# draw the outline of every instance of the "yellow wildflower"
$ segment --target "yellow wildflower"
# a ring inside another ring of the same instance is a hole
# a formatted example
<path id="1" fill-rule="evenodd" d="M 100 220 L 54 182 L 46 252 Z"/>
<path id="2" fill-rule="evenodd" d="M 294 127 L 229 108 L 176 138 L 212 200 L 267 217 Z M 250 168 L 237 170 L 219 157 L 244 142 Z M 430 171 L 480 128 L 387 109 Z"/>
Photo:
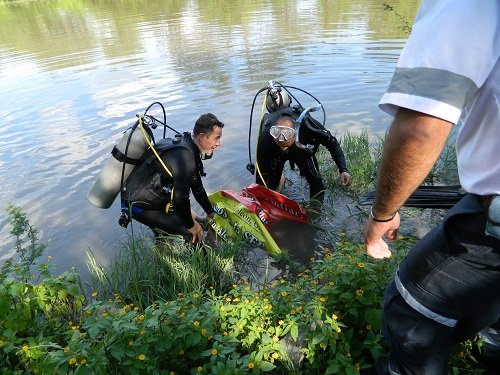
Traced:
<path id="1" fill-rule="evenodd" d="M 96 297 L 98 293 L 94 291 L 93 293 L 92 291 L 92 295 L 91 293 L 92 297 Z"/>
<path id="2" fill-rule="evenodd" d="M 144 361 L 145 359 L 145 355 L 144 354 L 140 354 L 138 357 L 138 358 L 140 361 Z"/>
<path id="3" fill-rule="evenodd" d="M 363 296 L 364 292 L 362 289 L 358 289 L 356 292 L 356 295 L 359 297 Z"/>
<path id="4" fill-rule="evenodd" d="M 338 320 L 338 316 L 336 314 L 332 314 L 332 319 L 334 320 Z"/>
<path id="5" fill-rule="evenodd" d="M 287 294 L 286 291 L 282 291 L 284 292 L 281 292 L 281 295 L 284 297 L 286 297 Z"/>
<path id="6" fill-rule="evenodd" d="M 206 333 L 206 329 L 202 329 L 201 332 L 202 336 L 203 335 Z"/>
<path id="7" fill-rule="evenodd" d="M 218 352 L 217 349 L 213 348 L 215 349 L 212 349 L 211 354 L 213 355 L 217 355 Z"/>
<path id="8" fill-rule="evenodd" d="M 29 350 L 29 346 L 28 345 L 24 345 L 22 348 L 23 351 L 26 352 Z"/>
<path id="9" fill-rule="evenodd" d="M 251 369 L 255 368 L 254 367 L 254 363 L 252 362 L 251 362 L 248 364 L 248 368 Z"/>
<path id="10" fill-rule="evenodd" d="M 275 352 L 272 354 L 272 358 L 277 359 L 279 358 L 279 354 Z"/>
<path id="11" fill-rule="evenodd" d="M 198 321 L 196 321 L 192 324 L 196 327 L 198 327 L 200 324 L 200 322 Z"/>
<path id="12" fill-rule="evenodd" d="M 70 351 L 69 347 L 65 347 L 64 350 L 65 353 L 68 353 Z"/>
<path id="13" fill-rule="evenodd" d="M 73 357 L 69 360 L 69 364 L 72 365 L 76 364 L 77 360 L 75 357 Z"/>
<path id="14" fill-rule="evenodd" d="M 197 372 L 200 373 L 204 370 L 203 369 L 200 365 L 198 368 L 197 366 Z"/>
<path id="15" fill-rule="evenodd" d="M 87 359 L 85 358 L 83 358 L 80 362 L 81 365 L 83 365 L 87 363 Z"/>

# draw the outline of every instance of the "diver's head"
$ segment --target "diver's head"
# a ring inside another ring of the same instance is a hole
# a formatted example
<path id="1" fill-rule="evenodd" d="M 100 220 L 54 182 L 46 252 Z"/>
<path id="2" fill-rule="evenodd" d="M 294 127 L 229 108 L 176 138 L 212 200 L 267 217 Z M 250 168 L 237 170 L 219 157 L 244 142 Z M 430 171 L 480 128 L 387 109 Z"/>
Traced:
<path id="1" fill-rule="evenodd" d="M 281 116 L 275 121 L 274 125 L 270 127 L 269 131 L 275 142 L 283 151 L 287 149 L 295 142 L 296 136 L 295 122 L 292 117 L 288 116 Z"/>
<path id="2" fill-rule="evenodd" d="M 277 111 L 277 110 L 285 108 L 290 106 L 291 100 L 288 94 L 285 89 L 282 88 L 278 91 L 272 92 L 268 91 L 266 98 L 266 107 L 269 113 Z"/>
<path id="3" fill-rule="evenodd" d="M 210 159 L 213 155 L 214 150 L 220 146 L 221 144 L 220 140 L 222 136 L 222 129 L 224 125 L 216 116 L 210 113 L 208 113 L 200 116 L 195 123 L 193 131 L 193 141 L 200 151 L 201 159 Z"/>

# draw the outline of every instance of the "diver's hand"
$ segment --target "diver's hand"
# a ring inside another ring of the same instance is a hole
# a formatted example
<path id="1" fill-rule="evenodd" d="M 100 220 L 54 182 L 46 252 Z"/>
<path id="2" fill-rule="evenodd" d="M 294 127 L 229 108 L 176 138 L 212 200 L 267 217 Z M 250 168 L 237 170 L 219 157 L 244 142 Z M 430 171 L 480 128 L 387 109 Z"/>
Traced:
<path id="1" fill-rule="evenodd" d="M 392 220 L 387 222 L 377 222 L 370 218 L 368 220 L 365 226 L 364 231 L 365 249 L 368 256 L 377 259 L 389 258 L 392 254 L 383 238 L 384 234 L 388 240 L 394 240 L 397 238 L 397 234 L 400 224 L 400 218 L 399 213 L 397 213 Z"/>
<path id="2" fill-rule="evenodd" d="M 340 182 L 342 186 L 350 186 L 352 181 L 352 176 L 347 172 L 342 172 L 340 175 Z"/>
<path id="3" fill-rule="evenodd" d="M 194 223 L 193 227 L 187 229 L 188 231 L 192 236 L 192 243 L 195 243 L 201 241 L 203 237 L 203 229 L 199 223 L 195 220 Z"/>

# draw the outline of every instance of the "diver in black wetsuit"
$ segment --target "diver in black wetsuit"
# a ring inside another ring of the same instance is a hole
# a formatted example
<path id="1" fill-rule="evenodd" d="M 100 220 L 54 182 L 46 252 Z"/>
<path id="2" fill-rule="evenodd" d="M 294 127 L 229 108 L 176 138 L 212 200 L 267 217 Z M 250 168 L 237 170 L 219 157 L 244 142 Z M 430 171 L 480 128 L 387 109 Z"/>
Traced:
<path id="1" fill-rule="evenodd" d="M 158 235 L 158 229 L 171 234 L 181 234 L 188 241 L 196 242 L 201 240 L 203 235 L 203 229 L 191 212 L 190 198 L 190 191 L 208 216 L 212 217 L 214 213 L 201 179 L 204 175 L 202 160 L 211 158 L 214 150 L 220 146 L 220 141 L 224 124 L 212 114 L 208 113 L 200 116 L 195 123 L 192 136 L 188 133 L 176 136 L 175 139 L 165 138 L 155 144 L 156 155 L 151 148 L 146 151 L 139 164 L 132 172 L 121 191 L 122 211 L 136 220 L 148 226 Z"/>
<path id="2" fill-rule="evenodd" d="M 339 143 L 335 137 L 308 113 L 301 124 L 296 123 L 303 110 L 301 106 L 289 107 L 290 102 L 285 91 L 281 91 L 282 97 L 280 103 L 268 102 L 267 107 L 269 113 L 265 114 L 262 120 L 262 127 L 257 147 L 257 163 L 260 173 L 256 173 L 256 183 L 266 186 L 272 190 L 281 191 L 284 181 L 282 174 L 285 162 L 289 160 L 292 166 L 297 164 L 301 175 L 305 177 L 310 186 L 310 198 L 323 198 L 325 187 L 315 154 L 321 144 L 327 148 L 340 173 L 340 181 L 343 186 L 351 185 L 352 177 L 348 171 L 344 155 Z"/>

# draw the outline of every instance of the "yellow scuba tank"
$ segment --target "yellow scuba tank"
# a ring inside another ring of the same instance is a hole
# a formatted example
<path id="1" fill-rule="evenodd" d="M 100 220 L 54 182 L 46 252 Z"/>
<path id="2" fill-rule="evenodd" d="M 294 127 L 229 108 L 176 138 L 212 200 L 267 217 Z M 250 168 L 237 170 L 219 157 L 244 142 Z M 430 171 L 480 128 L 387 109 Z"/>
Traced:
<path id="1" fill-rule="evenodd" d="M 98 177 L 88 193 L 87 198 L 93 205 L 105 209 L 110 207 L 116 198 L 121 189 L 121 185 L 125 182 L 132 171 L 149 146 L 152 138 L 152 132 L 142 121 L 138 121 L 129 129 L 124 134 L 120 141 L 114 147 L 111 153 L 112 155 L 105 164 Z M 144 125 L 146 132 L 144 132 L 139 127 Z"/>

